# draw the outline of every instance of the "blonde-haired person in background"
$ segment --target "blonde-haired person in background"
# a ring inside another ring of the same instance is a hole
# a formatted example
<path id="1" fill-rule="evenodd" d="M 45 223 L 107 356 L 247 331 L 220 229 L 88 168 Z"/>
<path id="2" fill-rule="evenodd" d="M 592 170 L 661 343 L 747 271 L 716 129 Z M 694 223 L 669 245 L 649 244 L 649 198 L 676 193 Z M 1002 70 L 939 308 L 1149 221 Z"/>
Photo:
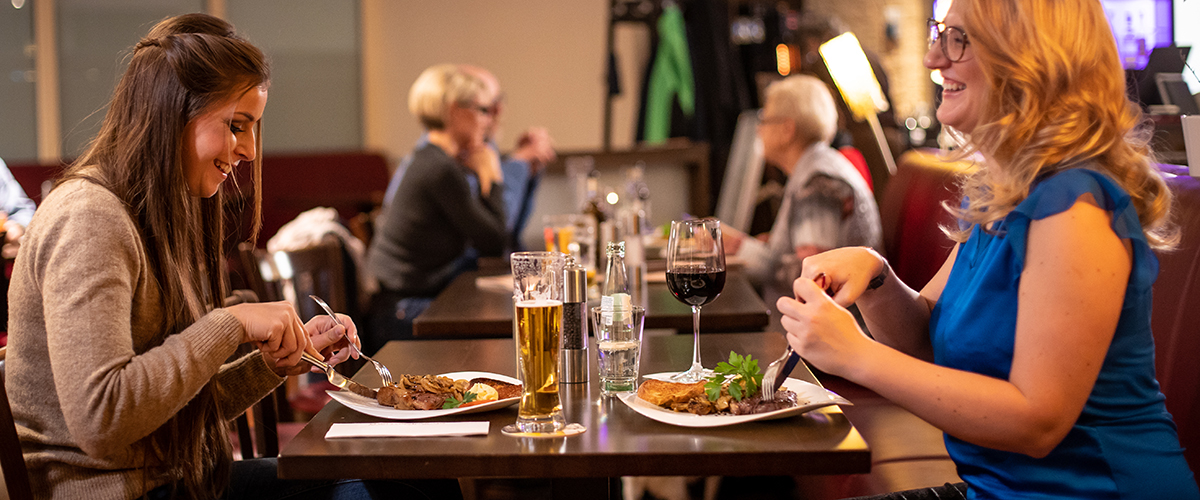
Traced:
<path id="1" fill-rule="evenodd" d="M 468 67 L 453 64 L 431 66 L 420 74 L 409 91 L 409 109 L 426 129 L 426 139 L 418 144 L 396 188 L 393 199 L 386 205 L 368 252 L 368 265 L 381 287 L 371 303 L 369 334 L 365 337 L 368 353 L 390 339 L 411 337 L 412 321 L 453 278 L 473 265 L 475 260 L 462 258 L 472 248 L 475 257 L 501 256 L 509 241 L 502 172 L 499 155 L 487 142 L 498 112 L 499 88 Z"/>
<path id="2" fill-rule="evenodd" d="M 930 22 L 931 43 L 924 65 L 940 70 L 945 82 L 937 118 L 968 140 L 963 154 L 976 153 L 979 170 L 965 180 L 962 207 L 947 207 L 961 222 L 947 231 L 958 244 L 937 275 L 919 293 L 900 283 L 883 258 L 868 249 L 840 249 L 805 259 L 802 277 L 794 282 L 795 297 L 778 300 L 791 345 L 818 368 L 870 388 L 945 431 L 946 446 L 965 484 L 936 488 L 937 498 L 1110 498 L 1200 499 L 1155 377 L 1153 336 L 1150 327 L 1151 288 L 1159 268 L 1152 249 L 1170 247 L 1173 237 L 1167 222 L 1171 197 L 1152 162 L 1138 108 L 1127 99 L 1117 48 L 1100 3 L 1093 0 L 955 0 L 942 23 Z M 842 305 L 857 304 L 875 339 L 862 335 Z M 832 283 L 833 299 L 813 283 L 822 275 Z"/>
<path id="3" fill-rule="evenodd" d="M 832 95 L 824 83 L 812 76 L 795 75 L 773 83 L 767 87 L 757 129 L 766 162 L 779 167 L 788 177 L 780 209 L 765 242 L 731 229 L 725 229 L 726 252 L 744 261 L 747 275 L 769 303 L 782 296 L 790 295 L 792 281 L 800 275 L 800 263 L 804 258 L 830 249 L 847 246 L 882 247 L 880 215 L 872 193 L 862 175 L 841 153 L 829 145 L 837 130 L 838 115 Z M 772 324 L 778 324 L 779 314 L 775 312 Z"/>

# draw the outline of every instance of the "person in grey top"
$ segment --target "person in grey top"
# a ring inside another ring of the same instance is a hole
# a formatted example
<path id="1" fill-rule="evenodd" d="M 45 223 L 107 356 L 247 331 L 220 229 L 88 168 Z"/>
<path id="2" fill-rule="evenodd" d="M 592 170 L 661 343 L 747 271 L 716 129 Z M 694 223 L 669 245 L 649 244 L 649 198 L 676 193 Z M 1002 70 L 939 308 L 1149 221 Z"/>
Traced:
<path id="1" fill-rule="evenodd" d="M 838 116 L 831 93 L 818 78 L 798 74 L 768 85 L 757 131 L 766 161 L 777 166 L 788 175 L 781 207 L 765 242 L 731 229 L 725 231 L 726 253 L 743 260 L 749 279 L 762 290 L 766 303 L 773 304 L 782 295 L 790 296 L 791 284 L 800 274 L 803 258 L 831 249 L 846 246 L 865 246 L 882 250 L 882 232 L 880 214 L 871 191 L 862 175 L 843 155 L 829 145 L 836 132 Z M 777 311 L 772 317 L 777 322 L 779 315 Z"/>

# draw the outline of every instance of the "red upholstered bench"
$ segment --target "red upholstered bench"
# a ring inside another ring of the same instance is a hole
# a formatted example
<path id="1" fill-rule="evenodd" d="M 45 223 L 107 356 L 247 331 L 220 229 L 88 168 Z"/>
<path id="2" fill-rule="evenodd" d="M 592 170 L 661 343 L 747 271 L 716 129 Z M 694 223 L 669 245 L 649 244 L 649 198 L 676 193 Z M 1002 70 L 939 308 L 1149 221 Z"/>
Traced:
<path id="1" fill-rule="evenodd" d="M 1193 472 L 1200 472 L 1200 365 L 1195 361 L 1200 351 L 1200 179 L 1188 175 L 1186 168 L 1172 165 L 1160 165 L 1175 197 L 1173 220 L 1179 226 L 1181 239 L 1178 249 L 1168 252 L 1158 252 L 1160 271 L 1154 287 L 1152 324 L 1156 349 L 1156 373 L 1162 391 L 1166 396 L 1166 405 L 1176 422 L 1182 446 Z"/>

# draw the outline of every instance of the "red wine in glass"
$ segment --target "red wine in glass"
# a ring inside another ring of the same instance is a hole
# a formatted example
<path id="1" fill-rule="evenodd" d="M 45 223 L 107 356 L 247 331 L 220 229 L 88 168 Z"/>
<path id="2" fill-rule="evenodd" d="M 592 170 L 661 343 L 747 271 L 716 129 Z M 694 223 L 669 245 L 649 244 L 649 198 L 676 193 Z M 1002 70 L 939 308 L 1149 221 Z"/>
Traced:
<path id="1" fill-rule="evenodd" d="M 719 220 L 711 218 L 672 221 L 667 251 L 667 284 L 676 299 L 690 306 L 693 314 L 693 359 L 690 369 L 670 377 L 675 382 L 692 383 L 707 379 L 713 373 L 702 366 L 699 351 L 699 321 L 701 307 L 715 300 L 724 287 L 726 275 L 725 258 Z"/>
<path id="2" fill-rule="evenodd" d="M 703 306 L 713 301 L 722 292 L 726 279 L 726 271 L 708 271 L 700 267 L 690 268 L 686 267 L 667 272 L 667 286 L 677 300 L 692 306 Z"/>

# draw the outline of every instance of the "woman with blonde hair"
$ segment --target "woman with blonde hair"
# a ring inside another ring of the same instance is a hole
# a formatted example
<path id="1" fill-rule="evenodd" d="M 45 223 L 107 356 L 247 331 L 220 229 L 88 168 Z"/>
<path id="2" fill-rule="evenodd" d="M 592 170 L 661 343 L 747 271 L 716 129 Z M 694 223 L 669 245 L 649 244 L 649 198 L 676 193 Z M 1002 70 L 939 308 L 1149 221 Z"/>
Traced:
<path id="1" fill-rule="evenodd" d="M 938 274 L 919 293 L 900 283 L 883 258 L 868 249 L 842 249 L 810 257 L 794 285 L 795 299 L 779 299 L 790 343 L 817 367 L 870 388 L 940 428 L 964 485 L 936 489 L 941 499 L 964 490 L 969 498 L 1200 498 L 1155 377 L 1153 336 L 1150 327 L 1151 288 L 1159 268 L 1153 250 L 1170 248 L 1174 237 L 1168 222 L 1170 195 L 1153 164 L 1139 108 L 1127 99 L 1116 47 L 1100 3 L 1093 0 L 956 0 L 942 22 L 931 21 L 926 67 L 939 70 L 945 82 L 937 117 L 966 140 L 962 155 L 976 158 L 979 169 L 965 180 L 962 206 L 948 208 L 961 223 L 946 231 L 957 244 Z M 874 338 L 863 335 L 842 306 L 857 303 Z M 817 282 L 835 292 L 829 299 Z"/>
<path id="2" fill-rule="evenodd" d="M 304 325 L 289 303 L 243 303 L 222 307 L 228 289 L 222 277 L 224 230 L 224 182 L 235 169 L 252 169 L 255 188 L 253 215 L 258 221 L 262 114 L 267 100 L 270 74 L 265 55 L 220 19 L 198 13 L 163 19 L 135 46 L 126 71 L 115 90 L 100 131 L 86 152 L 67 169 L 31 221 L 13 271 L 5 383 L 36 498 L 54 499 L 349 498 L 367 498 L 376 486 L 356 481 L 279 481 L 274 459 L 233 461 L 227 423 L 291 376 L 310 369 L 299 357 L 304 350 L 335 365 L 349 356 L 348 342 L 357 341 L 355 325 L 343 315 L 339 324 L 322 315 Z M 241 343 L 258 348 L 249 354 L 230 360 Z M 411 492 L 409 485 L 387 486 L 392 493 Z"/>
<path id="3" fill-rule="evenodd" d="M 499 154 L 486 143 L 500 105 L 498 85 L 483 78 L 479 72 L 463 65 L 443 64 L 430 67 L 420 74 L 409 91 L 409 109 L 427 130 L 427 140 L 418 144 L 390 204 L 386 206 L 368 252 L 368 266 L 380 285 L 380 291 L 373 300 L 368 350 L 377 348 L 390 339 L 411 337 L 413 320 L 457 275 L 475 265 L 474 257 L 498 257 L 502 254 L 509 239 Z M 467 259 L 468 248 L 477 253 Z"/>

